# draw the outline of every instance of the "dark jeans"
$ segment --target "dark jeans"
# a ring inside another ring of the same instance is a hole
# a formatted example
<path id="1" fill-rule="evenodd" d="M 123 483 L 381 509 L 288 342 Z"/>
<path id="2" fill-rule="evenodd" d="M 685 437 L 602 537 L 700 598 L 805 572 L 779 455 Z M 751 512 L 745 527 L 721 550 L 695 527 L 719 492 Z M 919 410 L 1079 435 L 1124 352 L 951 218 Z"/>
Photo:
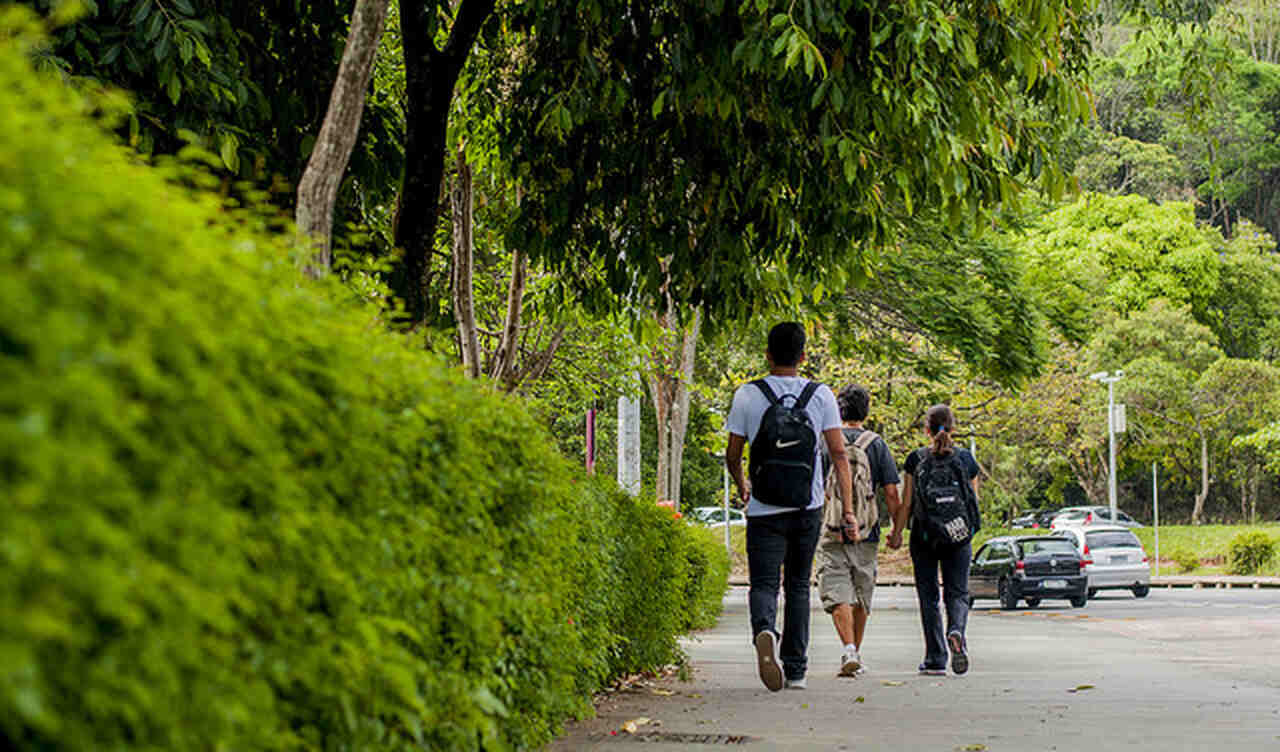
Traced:
<path id="1" fill-rule="evenodd" d="M 786 679 L 804 678 L 807 666 L 807 646 L 809 634 L 809 604 L 811 571 L 822 523 L 822 508 L 747 518 L 747 551 L 750 581 L 749 605 L 753 637 L 766 629 L 776 632 L 777 606 L 781 567 L 785 572 L 785 607 L 780 654 Z"/>
<path id="2" fill-rule="evenodd" d="M 947 616 L 947 633 L 957 632 L 964 636 L 969 610 L 969 593 L 968 584 L 971 555 L 971 544 L 937 544 L 923 540 L 922 532 L 912 527 L 909 544 L 926 648 L 925 667 L 946 669 L 948 654 L 942 622 L 938 584 L 938 573 L 941 568 L 943 587 L 943 594 Z"/>

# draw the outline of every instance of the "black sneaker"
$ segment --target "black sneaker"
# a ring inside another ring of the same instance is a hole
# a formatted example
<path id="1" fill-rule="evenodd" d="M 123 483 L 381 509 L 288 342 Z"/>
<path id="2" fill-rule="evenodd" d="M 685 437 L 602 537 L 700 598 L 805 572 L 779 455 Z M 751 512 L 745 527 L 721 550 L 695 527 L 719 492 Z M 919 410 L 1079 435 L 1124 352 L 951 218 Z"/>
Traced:
<path id="1" fill-rule="evenodd" d="M 923 663 L 919 665 L 918 670 L 919 674 L 931 676 L 946 676 L 946 671 L 945 667 L 931 667 Z"/>
<path id="2" fill-rule="evenodd" d="M 950 648 L 951 658 L 951 667 L 953 672 L 958 675 L 966 673 L 969 667 L 969 660 L 967 656 L 965 641 L 963 636 L 958 632 L 953 632 L 948 635 L 948 643 Z"/>

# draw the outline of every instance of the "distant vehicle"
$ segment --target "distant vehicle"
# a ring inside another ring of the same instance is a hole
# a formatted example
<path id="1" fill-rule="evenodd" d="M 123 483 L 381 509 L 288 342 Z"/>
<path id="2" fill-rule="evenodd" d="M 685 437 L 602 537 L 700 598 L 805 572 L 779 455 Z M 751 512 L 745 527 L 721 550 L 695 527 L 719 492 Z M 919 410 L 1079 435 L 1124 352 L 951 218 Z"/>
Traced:
<path id="1" fill-rule="evenodd" d="M 1130 529 L 1119 526 L 1094 525 L 1086 527 L 1066 528 L 1057 533 L 1071 538 L 1085 562 L 1085 571 L 1088 578 L 1088 597 L 1094 597 L 1099 590 L 1117 589 L 1128 589 L 1138 598 L 1147 597 L 1150 589 L 1150 568 L 1149 559 L 1141 543 Z"/>
<path id="2" fill-rule="evenodd" d="M 1051 521 L 1050 528 L 1054 530 L 1058 530 L 1066 526 L 1105 524 L 1118 525 L 1126 527 L 1142 527 L 1142 524 L 1123 511 L 1117 510 L 1116 520 L 1112 520 L 1109 506 L 1081 506 L 1077 507 L 1067 507 L 1058 511 Z"/>
<path id="3" fill-rule="evenodd" d="M 1055 510 L 1039 510 L 1022 515 L 1011 520 L 1009 524 L 1010 528 L 1031 528 L 1029 529 L 1049 528 L 1053 517 L 1059 513 Z"/>
<path id="4" fill-rule="evenodd" d="M 1084 572 L 1084 563 L 1071 538 L 1055 536 L 1008 536 L 991 539 L 979 549 L 973 560 L 970 571 L 970 603 L 979 598 L 996 598 L 1006 610 L 1016 608 L 1019 600 L 1023 600 L 1033 609 L 1044 599 L 1067 599 L 1074 608 L 1086 605 L 1088 579 Z"/>
<path id="5" fill-rule="evenodd" d="M 724 507 L 712 506 L 704 506 L 702 507 L 695 507 L 689 510 L 689 517 L 696 522 L 711 527 L 722 527 L 725 523 Z M 733 527 L 746 526 L 746 518 L 741 509 L 729 508 L 729 525 Z"/>

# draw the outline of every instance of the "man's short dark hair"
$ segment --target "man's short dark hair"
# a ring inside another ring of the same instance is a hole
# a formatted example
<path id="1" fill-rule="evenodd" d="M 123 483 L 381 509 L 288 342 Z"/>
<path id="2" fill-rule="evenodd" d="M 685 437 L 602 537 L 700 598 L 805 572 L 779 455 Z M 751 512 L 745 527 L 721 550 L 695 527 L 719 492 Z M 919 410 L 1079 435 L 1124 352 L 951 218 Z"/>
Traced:
<path id="1" fill-rule="evenodd" d="M 852 384 L 842 389 L 838 396 L 838 404 L 842 421 L 857 422 L 864 421 L 869 413 L 870 395 L 867 389 L 859 385 Z"/>
<path id="2" fill-rule="evenodd" d="M 806 336 L 803 326 L 796 322 L 783 322 L 773 326 L 768 335 L 768 351 L 772 358 L 774 365 L 786 367 L 796 365 L 804 351 Z"/>

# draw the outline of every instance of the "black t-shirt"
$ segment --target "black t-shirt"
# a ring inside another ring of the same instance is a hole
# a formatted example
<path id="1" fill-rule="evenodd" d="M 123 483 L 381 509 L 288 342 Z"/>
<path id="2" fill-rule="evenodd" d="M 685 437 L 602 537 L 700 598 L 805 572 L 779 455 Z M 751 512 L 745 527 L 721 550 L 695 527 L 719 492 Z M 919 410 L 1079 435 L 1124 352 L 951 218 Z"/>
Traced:
<path id="1" fill-rule="evenodd" d="M 889 448 L 883 438 L 878 436 L 866 449 L 868 460 L 870 467 L 873 488 L 880 489 L 887 485 L 900 483 L 900 479 L 895 461 Z M 880 522 L 869 529 L 865 542 L 878 542 L 880 538 L 879 527 L 887 515 L 886 509 L 881 508 L 880 513 Z M 853 442 L 866 429 L 856 428 L 846 428 L 847 442 L 851 447 Z"/>

